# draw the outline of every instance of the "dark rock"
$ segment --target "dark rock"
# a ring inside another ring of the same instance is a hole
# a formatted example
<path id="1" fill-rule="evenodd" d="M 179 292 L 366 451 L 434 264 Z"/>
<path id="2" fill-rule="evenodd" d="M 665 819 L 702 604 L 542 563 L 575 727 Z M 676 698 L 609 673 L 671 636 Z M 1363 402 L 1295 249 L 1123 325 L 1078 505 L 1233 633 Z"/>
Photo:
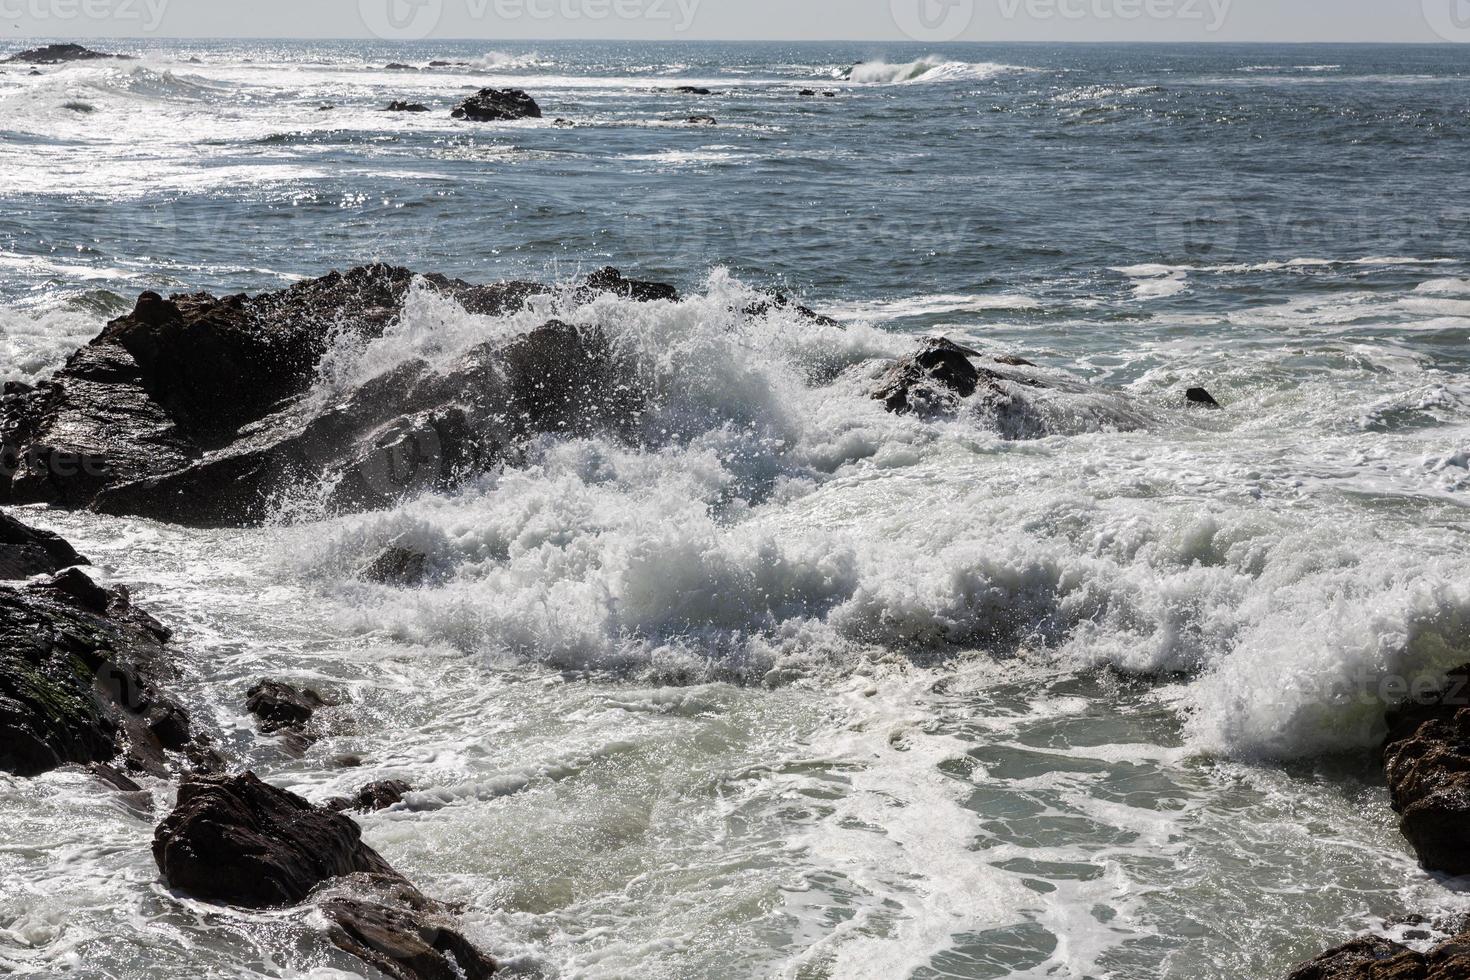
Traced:
<path id="1" fill-rule="evenodd" d="M 326 706 L 327 702 L 314 690 L 297 688 L 279 681 L 260 681 L 248 690 L 246 703 L 247 709 L 261 720 L 261 730 L 269 734 L 290 730 L 300 732 L 309 723 L 317 709 Z"/>
<path id="2" fill-rule="evenodd" d="M 72 569 L 53 579 L 37 581 L 23 589 L 0 589 L 0 770 L 24 776 L 35 775 L 69 763 L 109 762 L 123 754 L 130 769 L 168 775 L 166 750 L 186 751 L 193 747 L 188 713 L 158 686 L 173 670 L 170 652 L 164 646 L 169 632 L 150 617 L 134 608 L 125 590 L 103 590 L 79 570 Z"/>
<path id="3" fill-rule="evenodd" d="M 1470 932 L 1450 939 L 1424 953 L 1380 937 L 1361 937 L 1327 952 L 1313 960 L 1294 969 L 1286 980 L 1463 980 L 1470 975 Z"/>
<path id="4" fill-rule="evenodd" d="M 1194 387 L 1188 389 L 1185 394 L 1186 400 L 1189 404 L 1202 406 L 1213 409 L 1218 409 L 1222 407 L 1204 388 Z"/>
<path id="5" fill-rule="evenodd" d="M 336 105 L 325 104 L 318 106 L 317 111 L 330 111 L 335 110 Z"/>
<path id="6" fill-rule="evenodd" d="M 392 101 L 386 106 L 384 111 L 395 112 L 421 113 L 430 111 L 428 107 L 419 103 L 412 103 L 404 101 Z"/>
<path id="7" fill-rule="evenodd" d="M 33 529 L 4 513 L 0 513 L 0 579 L 20 579 L 42 574 L 51 574 L 68 567 L 89 564 L 88 560 L 77 553 L 64 539 L 52 533 Z"/>
<path id="8" fill-rule="evenodd" d="M 468 63 L 460 61 L 455 62 L 440 60 L 433 60 L 428 63 L 429 67 L 439 68 L 446 67 L 467 67 Z"/>
<path id="9" fill-rule="evenodd" d="M 958 345 L 944 338 L 927 341 L 918 353 L 899 362 L 885 374 L 872 397 L 884 402 L 888 410 L 896 413 L 929 412 L 949 407 L 955 398 L 967 398 L 974 394 L 985 376 L 972 363 L 970 358 L 982 356 L 978 352 Z"/>
<path id="10" fill-rule="evenodd" d="M 670 301 L 677 301 L 679 293 L 672 285 L 654 282 L 626 279 L 617 268 L 606 267 L 589 275 L 584 281 L 583 290 L 592 293 L 606 292 L 641 302 Z"/>
<path id="11" fill-rule="evenodd" d="M 821 326 L 841 328 L 841 324 L 831 317 L 818 313 L 810 308 L 792 301 L 783 293 L 776 292 L 767 294 L 767 298 L 760 300 L 745 307 L 742 314 L 749 317 L 759 317 L 767 315 L 772 309 L 792 310 L 803 318 Z"/>
<path id="12" fill-rule="evenodd" d="M 801 89 L 798 94 L 804 97 L 814 97 L 818 94 L 814 89 Z"/>
<path id="13" fill-rule="evenodd" d="M 838 93 L 834 91 L 825 91 L 821 94 L 827 98 L 835 98 Z"/>
<path id="14" fill-rule="evenodd" d="M 57 64 L 78 61 L 115 58 L 124 59 L 128 57 L 97 52 L 75 43 L 57 43 L 23 51 L 4 60 L 10 63 Z"/>
<path id="15" fill-rule="evenodd" d="M 107 786 L 117 791 L 122 792 L 134 793 L 143 792 L 142 787 L 115 768 L 108 764 L 98 762 L 88 767 L 88 771 Z"/>
<path id="16" fill-rule="evenodd" d="M 1383 750 L 1383 761 L 1393 807 L 1401 816 L 1400 829 L 1418 855 L 1423 867 L 1457 876 L 1470 874 L 1470 664 L 1448 672 L 1445 683 L 1434 691 L 1400 705 L 1385 716 L 1389 731 Z"/>
<path id="17" fill-rule="evenodd" d="M 520 89 L 504 89 L 484 88 L 461 103 L 452 113 L 452 117 L 474 121 L 489 121 L 512 120 L 524 118 L 542 118 L 541 109 L 530 95 Z"/>
<path id="18" fill-rule="evenodd" d="M 605 409 L 641 410 L 624 371 L 595 331 L 569 334 L 564 324 L 550 323 L 508 346 L 484 345 L 447 373 L 420 361 L 408 361 L 324 405 L 306 397 L 323 354 L 338 335 L 364 341 L 377 337 L 398 316 L 414 275 L 407 269 L 373 265 L 253 297 L 143 294 L 132 314 L 115 320 L 42 386 L 0 401 L 0 444 L 8 461 L 0 473 L 0 501 L 43 502 L 203 526 L 260 524 L 298 487 L 332 487 L 319 504 L 330 513 L 390 506 L 407 495 L 446 488 L 507 458 L 528 435 L 567 430 L 567 414 L 538 415 L 549 401 L 535 392 L 578 388 Z M 513 282 L 481 286 L 429 275 L 421 281 L 478 314 L 513 313 L 547 286 Z M 625 279 L 613 269 L 588 277 L 583 292 L 611 291 L 637 300 L 676 299 L 671 286 Z M 526 352 L 549 347 L 562 353 L 517 368 Z M 520 384 L 518 371 L 535 369 L 550 375 Z M 620 385 L 619 391 L 592 392 L 597 385 Z M 609 412 L 600 408 L 592 418 L 600 425 Z"/>
<path id="19" fill-rule="evenodd" d="M 672 91 L 679 94 L 683 94 L 705 96 L 713 94 L 710 89 L 702 87 L 686 85 L 675 87 Z"/>
<path id="20" fill-rule="evenodd" d="M 574 121 L 563 118 L 558 118 L 553 121 L 553 126 L 559 128 L 573 128 L 578 125 Z"/>
<path id="21" fill-rule="evenodd" d="M 483 980 L 493 975 L 498 967 L 494 959 L 481 952 L 458 932 L 422 911 L 370 903 L 350 898 L 334 898 L 321 902 L 318 908 L 331 924 L 326 935 L 335 945 L 397 980 Z"/>
<path id="22" fill-rule="evenodd" d="M 295 905 L 327 881 L 358 872 L 400 881 L 404 880 L 380 855 L 361 841 L 361 830 L 353 820 L 265 783 L 249 772 L 236 776 L 193 777 L 180 784 L 177 807 L 156 829 L 152 853 L 168 885 L 190 896 L 248 908 L 268 908 Z"/>
<path id="23" fill-rule="evenodd" d="M 360 812 L 372 812 L 390 807 L 402 802 L 406 794 L 412 791 L 412 787 L 409 783 L 399 780 L 385 780 L 367 784 L 351 797 L 339 797 L 329 800 L 325 805 L 330 809 L 337 812 L 352 810 Z"/>
<path id="24" fill-rule="evenodd" d="M 715 117 L 707 115 L 698 115 L 688 117 L 685 121 L 690 124 L 699 125 L 706 125 L 710 126 L 717 125 L 718 121 Z"/>
<path id="25" fill-rule="evenodd" d="M 398 587 L 413 587 L 422 584 L 428 573 L 428 559 L 423 553 L 399 546 L 389 546 L 360 573 L 359 577 L 363 580 Z"/>
<path id="26" fill-rule="evenodd" d="M 41 76 L 43 73 L 37 69 L 33 69 L 27 74 L 30 76 Z"/>
<path id="27" fill-rule="evenodd" d="M 418 70 L 416 66 L 414 66 L 402 63 L 390 63 L 385 66 L 385 70 L 414 71 Z"/>
<path id="28" fill-rule="evenodd" d="M 1008 354 L 999 354 L 991 356 L 991 360 L 998 364 L 1008 366 L 1019 367 L 1023 366 L 1032 367 L 1037 366 L 1032 362 L 1016 355 Z"/>

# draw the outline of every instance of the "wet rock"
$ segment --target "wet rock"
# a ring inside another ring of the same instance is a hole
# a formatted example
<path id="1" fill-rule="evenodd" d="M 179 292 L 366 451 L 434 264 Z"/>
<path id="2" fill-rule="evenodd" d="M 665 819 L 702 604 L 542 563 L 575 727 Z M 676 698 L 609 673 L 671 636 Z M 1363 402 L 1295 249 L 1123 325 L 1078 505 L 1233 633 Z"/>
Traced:
<path id="1" fill-rule="evenodd" d="M 1381 937 L 1362 937 L 1339 946 L 1296 968 L 1288 975 L 1287 980 L 1463 980 L 1470 975 L 1470 934 L 1461 934 L 1423 953 Z"/>
<path id="2" fill-rule="evenodd" d="M 814 90 L 808 88 L 800 90 L 798 94 L 803 97 L 814 97 L 819 94 Z"/>
<path id="3" fill-rule="evenodd" d="M 1400 816 L 1400 828 L 1426 869 L 1457 875 L 1470 874 L 1470 664 L 1450 671 L 1442 687 L 1400 705 L 1386 715 L 1389 731 L 1383 750 L 1383 761 L 1393 807 Z"/>
<path id="4" fill-rule="evenodd" d="M 428 63 L 428 66 L 433 68 L 454 67 L 468 67 L 468 62 L 457 61 L 433 60 Z"/>
<path id="5" fill-rule="evenodd" d="M 358 575 L 365 581 L 398 587 L 414 587 L 423 583 L 428 574 L 428 558 L 422 553 L 402 546 L 389 546 Z"/>
<path id="6" fill-rule="evenodd" d="M 710 89 L 704 87 L 684 85 L 676 87 L 671 91 L 680 94 L 706 96 L 713 94 Z"/>
<path id="7" fill-rule="evenodd" d="M 50 574 L 69 567 L 89 564 L 86 558 L 80 555 L 60 536 L 28 527 L 9 515 L 0 512 L 0 579 L 21 579 L 42 574 Z"/>
<path id="8" fill-rule="evenodd" d="M 565 416 L 539 417 L 531 388 L 514 383 L 517 367 L 502 362 L 554 335 L 565 338 L 564 325 L 550 323 L 503 350 L 488 344 L 446 374 L 423 361 L 408 361 L 327 404 L 305 398 L 322 357 L 337 336 L 365 342 L 376 337 L 398 316 L 415 274 L 406 269 L 371 265 L 253 297 L 143 293 L 131 315 L 115 320 L 43 385 L 0 401 L 0 502 L 43 502 L 200 526 L 239 526 L 264 522 L 284 497 L 303 487 L 331 487 L 317 504 L 332 513 L 390 506 L 407 495 L 446 488 L 502 460 L 526 435 L 567 429 Z M 535 283 L 511 282 L 479 286 L 430 274 L 418 281 L 480 315 L 512 312 L 549 288 Z M 557 343 L 563 353 L 584 359 L 552 358 L 537 362 L 550 376 L 533 384 L 555 389 L 617 381 L 606 345 Z M 585 292 L 611 291 L 638 300 L 676 298 L 672 287 L 626 279 L 612 269 L 589 276 Z"/>
<path id="9" fill-rule="evenodd" d="M 577 126 L 577 122 L 563 118 L 556 118 L 553 122 L 552 126 L 559 128 L 573 128 Z"/>
<path id="10" fill-rule="evenodd" d="M 1195 405 L 1213 409 L 1223 408 L 1210 394 L 1206 389 L 1199 387 L 1192 387 L 1187 390 L 1185 394 L 1186 401 L 1191 405 Z"/>
<path id="11" fill-rule="evenodd" d="M 974 394 L 984 377 L 969 358 L 982 356 L 978 352 L 958 345 L 943 337 L 928 341 L 918 353 L 901 361 L 887 372 L 872 396 L 883 403 L 893 413 L 928 412 L 945 406 L 955 398 L 967 398 Z"/>
<path id="12" fill-rule="evenodd" d="M 420 103 L 414 103 L 403 101 L 392 101 L 386 106 L 384 111 L 395 112 L 422 113 L 431 111 L 428 107 Z"/>
<path id="13" fill-rule="evenodd" d="M 402 63 L 390 63 L 385 66 L 385 70 L 404 71 L 417 71 L 418 67 Z"/>
<path id="14" fill-rule="evenodd" d="M 284 683 L 268 680 L 259 682 L 249 689 L 246 702 L 247 710 L 261 720 L 260 729 L 267 734 L 289 731 L 302 732 L 311 720 L 316 710 L 328 704 L 315 690 L 300 689 Z"/>
<path id="15" fill-rule="evenodd" d="M 715 117 L 707 115 L 697 115 L 688 117 L 685 121 L 690 124 L 713 126 L 719 124 Z"/>
<path id="16" fill-rule="evenodd" d="M 164 646 L 170 633 L 155 620 L 133 607 L 125 589 L 105 590 L 76 568 L 54 578 L 40 580 L 20 589 L 0 588 L 0 770 L 28 777 L 71 763 L 111 762 L 121 756 L 129 769 L 165 776 L 171 771 L 167 751 L 187 751 L 195 747 L 186 710 L 159 687 L 173 672 L 171 652 Z"/>
<path id="17" fill-rule="evenodd" d="M 584 281 L 583 290 L 589 293 L 608 293 L 642 302 L 669 301 L 678 301 L 678 291 L 671 285 L 655 282 L 626 279 L 618 269 L 611 267 L 605 267 L 588 276 Z"/>
<path id="18" fill-rule="evenodd" d="M 774 309 L 793 311 L 803 318 L 819 326 L 842 328 L 841 323 L 831 317 L 821 314 L 806 306 L 794 302 L 781 292 L 767 293 L 767 297 L 745 307 L 742 313 L 748 317 L 759 317 L 764 316 Z"/>
<path id="19" fill-rule="evenodd" d="M 490 121 L 513 120 L 525 118 L 542 118 L 541 109 L 530 95 L 520 89 L 506 89 L 484 88 L 464 101 L 452 111 L 452 117 L 474 121 Z"/>
<path id="20" fill-rule="evenodd" d="M 390 807 L 402 802 L 406 794 L 412 791 L 412 787 L 409 783 L 399 780 L 383 780 L 366 785 L 360 789 L 352 797 L 339 797 L 329 800 L 325 805 L 330 809 L 337 812 L 352 810 L 360 812 L 372 812 Z"/>
<path id="21" fill-rule="evenodd" d="M 129 57 L 98 52 L 74 43 L 58 43 L 25 50 L 3 60 L 8 63 L 55 64 L 79 61 L 103 59 L 125 59 Z"/>
<path id="22" fill-rule="evenodd" d="M 335 945 L 397 980 L 483 980 L 493 975 L 498 967 L 495 960 L 479 950 L 457 931 L 426 913 L 413 909 L 375 904 L 348 898 L 335 898 L 321 902 L 318 908 L 330 923 L 327 936 Z"/>
<path id="23" fill-rule="evenodd" d="M 375 851 L 361 841 L 361 830 L 353 820 L 268 784 L 249 772 L 235 776 L 196 776 L 181 783 L 176 809 L 157 827 L 152 848 L 155 860 L 168 885 L 190 896 L 248 908 L 282 907 L 299 903 L 323 883 L 345 875 L 364 873 L 401 881 L 402 877 Z"/>

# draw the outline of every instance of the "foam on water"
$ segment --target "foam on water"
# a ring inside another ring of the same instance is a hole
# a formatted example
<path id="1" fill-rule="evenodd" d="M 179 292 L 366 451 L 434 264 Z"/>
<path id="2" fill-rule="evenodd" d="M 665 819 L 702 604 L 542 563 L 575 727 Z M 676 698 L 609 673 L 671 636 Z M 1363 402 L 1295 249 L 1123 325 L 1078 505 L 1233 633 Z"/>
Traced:
<path id="1" fill-rule="evenodd" d="M 842 76 L 855 83 L 886 85 L 913 83 L 917 84 L 943 82 L 983 80 L 1007 73 L 1027 70 L 1016 66 L 994 63 L 970 63 L 947 60 L 939 56 L 930 56 L 906 63 L 892 64 L 882 61 L 863 62 L 855 65 Z"/>

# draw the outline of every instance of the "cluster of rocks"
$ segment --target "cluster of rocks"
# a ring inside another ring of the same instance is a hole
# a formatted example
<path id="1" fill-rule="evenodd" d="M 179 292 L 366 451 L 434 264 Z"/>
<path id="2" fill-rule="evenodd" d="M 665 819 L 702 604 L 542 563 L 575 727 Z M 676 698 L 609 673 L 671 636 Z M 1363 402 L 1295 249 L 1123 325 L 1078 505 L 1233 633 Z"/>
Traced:
<path id="1" fill-rule="evenodd" d="M 3 59 L 4 63 L 20 63 L 42 65 L 52 65 L 80 61 L 107 59 L 127 59 L 131 56 L 101 53 L 74 43 L 57 43 L 25 50 Z"/>

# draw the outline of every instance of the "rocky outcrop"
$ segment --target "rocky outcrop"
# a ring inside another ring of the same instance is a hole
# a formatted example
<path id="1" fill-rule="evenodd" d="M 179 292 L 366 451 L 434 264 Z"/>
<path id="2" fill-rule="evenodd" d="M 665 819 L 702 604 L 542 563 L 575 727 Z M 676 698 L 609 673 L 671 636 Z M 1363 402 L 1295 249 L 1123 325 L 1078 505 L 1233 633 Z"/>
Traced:
<path id="1" fill-rule="evenodd" d="M 402 802 L 408 792 L 412 792 L 412 787 L 409 783 L 399 780 L 384 780 L 365 785 L 350 797 L 336 797 L 326 802 L 327 808 L 337 812 L 352 810 L 359 812 L 372 812 L 388 808 Z"/>
<path id="2" fill-rule="evenodd" d="M 176 808 L 156 829 L 152 853 L 167 884 L 192 897 L 251 909 L 282 908 L 314 900 L 313 908 L 327 922 L 327 936 L 336 946 L 400 980 L 448 980 L 490 977 L 496 963 L 455 930 L 444 907 L 424 896 L 361 839 L 361 830 L 351 818 L 260 781 L 252 772 L 237 776 L 194 778 L 181 785 Z"/>
<path id="3" fill-rule="evenodd" d="M 58 535 L 28 527 L 12 517 L 0 512 L 0 579 L 22 579 L 37 575 L 54 573 L 66 568 L 90 564 L 86 558 L 78 554 L 72 546 Z"/>
<path id="4" fill-rule="evenodd" d="M 883 402 L 889 411 L 901 414 L 907 413 L 930 414 L 952 408 L 956 399 L 971 397 L 988 377 L 970 361 L 970 357 L 980 357 L 979 352 L 956 344 L 945 338 L 937 338 L 926 342 L 919 352 L 898 362 L 885 374 L 873 394 L 874 398 Z"/>
<path id="5" fill-rule="evenodd" d="M 507 345 L 484 344 L 447 372 L 412 360 L 332 400 L 307 398 L 322 357 L 339 336 L 360 342 L 377 337 L 398 315 L 415 275 L 402 267 L 369 266 L 253 297 L 143 293 L 131 315 L 117 319 L 37 389 L 17 390 L 0 402 L 0 502 L 42 502 L 203 526 L 244 526 L 265 521 L 283 497 L 305 486 L 320 489 L 319 507 L 332 513 L 386 506 L 409 494 L 444 488 L 503 460 L 530 434 L 588 430 L 618 415 L 636 416 L 641 407 L 612 351 L 600 335 L 552 321 Z M 521 281 L 480 286 L 430 275 L 421 280 L 478 315 L 513 312 L 549 288 Z M 591 275 L 580 288 L 585 297 L 608 291 L 639 300 L 676 299 L 673 287 L 627 279 L 611 268 Z"/>
<path id="6" fill-rule="evenodd" d="M 1353 940 L 1295 968 L 1286 980 L 1463 980 L 1470 975 L 1470 934 L 1464 934 L 1423 953 L 1381 937 L 1365 937 Z"/>
<path id="7" fill-rule="evenodd" d="M 9 63 L 54 64 L 90 60 L 120 58 L 126 58 L 127 56 L 108 54 L 94 51 L 74 43 L 57 43 L 23 51 L 3 60 Z"/>
<path id="8" fill-rule="evenodd" d="M 1383 749 L 1383 762 L 1393 807 L 1400 816 L 1400 828 L 1425 868 L 1458 876 L 1470 873 L 1470 664 L 1450 671 L 1442 688 L 1407 702 L 1386 714 L 1389 732 Z"/>
<path id="9" fill-rule="evenodd" d="M 484 88 L 464 101 L 452 111 L 453 118 L 479 122 L 511 120 L 526 118 L 542 118 L 541 108 L 530 95 L 520 89 L 506 89 Z"/>
<path id="10" fill-rule="evenodd" d="M 0 588 L 0 770 L 24 776 L 36 775 L 69 763 L 107 762 L 122 756 L 130 770 L 165 776 L 170 770 L 169 752 L 188 753 L 198 765 L 212 764 L 212 752 L 192 735 L 188 712 L 159 686 L 173 673 L 172 655 L 166 646 L 170 631 L 133 606 L 126 590 L 103 588 L 75 567 L 19 589 Z"/>
<path id="11" fill-rule="evenodd" d="M 423 113 L 430 111 L 429 107 L 420 103 L 415 103 L 404 101 L 392 101 L 386 106 L 384 111 L 394 112 Z"/>

